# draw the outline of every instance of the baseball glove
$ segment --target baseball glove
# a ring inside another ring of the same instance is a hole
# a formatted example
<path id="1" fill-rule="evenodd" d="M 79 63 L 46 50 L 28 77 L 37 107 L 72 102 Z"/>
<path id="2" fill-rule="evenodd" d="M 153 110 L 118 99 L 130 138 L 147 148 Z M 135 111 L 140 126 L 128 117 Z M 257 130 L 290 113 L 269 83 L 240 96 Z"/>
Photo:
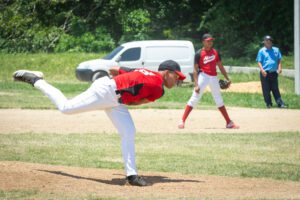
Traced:
<path id="1" fill-rule="evenodd" d="M 229 88 L 230 84 L 230 82 L 229 81 L 220 79 L 219 82 L 220 87 L 221 89 L 225 89 Z"/>

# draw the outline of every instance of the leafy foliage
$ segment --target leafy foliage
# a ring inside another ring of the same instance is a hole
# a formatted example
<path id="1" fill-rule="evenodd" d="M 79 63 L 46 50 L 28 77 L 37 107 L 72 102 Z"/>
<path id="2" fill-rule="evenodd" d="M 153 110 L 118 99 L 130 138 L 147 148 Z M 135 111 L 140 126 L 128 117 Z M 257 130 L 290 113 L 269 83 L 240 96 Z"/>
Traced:
<path id="1" fill-rule="evenodd" d="M 134 10 L 127 15 L 125 19 L 123 19 L 123 31 L 124 33 L 120 40 L 120 44 L 121 43 L 132 40 L 144 40 L 149 39 L 148 33 L 149 31 L 150 15 L 148 11 L 147 10 L 137 9 L 138 10 Z"/>
<path id="2" fill-rule="evenodd" d="M 20 0 L 2 0 L 0 4 L 0 51 L 5 52 L 61 52 L 65 51 L 88 52 L 96 52 L 113 49 L 117 44 L 133 40 L 158 39 L 187 39 L 193 41 L 196 48 L 201 48 L 201 35 L 207 32 L 212 33 L 216 39 L 215 47 L 220 50 L 222 54 L 229 58 L 247 57 L 254 59 L 261 44 L 262 37 L 268 33 L 275 38 L 275 45 L 279 47 L 286 56 L 293 52 L 293 0 L 275 0 L 271 1 L 251 0 L 178 0 L 174 1 L 142 0 L 112 0 L 108 1 L 98 0 L 55 1 L 33 0 L 26 1 Z"/>
<path id="3" fill-rule="evenodd" d="M 114 48 L 115 44 L 111 36 L 105 29 L 105 28 L 100 27 L 95 30 L 95 33 L 87 32 L 82 35 L 77 37 L 67 34 L 63 34 L 60 39 L 59 43 L 57 44 L 55 48 L 55 52 L 66 52 L 64 51 L 73 52 L 95 52 L 106 51 L 110 50 Z"/>

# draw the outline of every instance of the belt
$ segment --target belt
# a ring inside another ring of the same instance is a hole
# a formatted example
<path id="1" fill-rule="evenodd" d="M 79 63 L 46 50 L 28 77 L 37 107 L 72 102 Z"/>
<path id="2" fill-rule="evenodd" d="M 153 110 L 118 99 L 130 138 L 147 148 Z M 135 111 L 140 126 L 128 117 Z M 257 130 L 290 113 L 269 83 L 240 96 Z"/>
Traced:
<path id="1" fill-rule="evenodd" d="M 121 104 L 122 104 L 121 93 L 119 90 L 115 90 L 115 92 L 118 98 L 118 102 Z"/>
<path id="2" fill-rule="evenodd" d="M 110 82 L 112 87 L 115 91 L 115 93 L 117 96 L 118 101 L 121 105 L 122 104 L 121 93 L 118 89 L 117 91 L 117 88 L 116 83 L 114 79 L 110 79 Z"/>
<path id="3" fill-rule="evenodd" d="M 271 73 L 276 73 L 276 71 L 271 71 L 267 70 L 266 73 L 270 74 Z"/>

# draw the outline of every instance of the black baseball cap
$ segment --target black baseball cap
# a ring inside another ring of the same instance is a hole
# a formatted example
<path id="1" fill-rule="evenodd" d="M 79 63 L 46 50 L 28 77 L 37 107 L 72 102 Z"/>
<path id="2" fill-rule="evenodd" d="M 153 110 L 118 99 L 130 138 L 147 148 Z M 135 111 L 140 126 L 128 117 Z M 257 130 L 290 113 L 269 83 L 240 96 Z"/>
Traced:
<path id="1" fill-rule="evenodd" d="M 269 40 L 273 41 L 273 39 L 270 35 L 266 35 L 265 37 L 264 35 L 264 42 L 265 40 Z"/>
<path id="2" fill-rule="evenodd" d="M 209 33 L 205 34 L 202 36 L 202 41 L 207 41 L 214 40 L 214 39 L 211 34 L 207 34 Z"/>
<path id="3" fill-rule="evenodd" d="M 187 77 L 181 72 L 181 69 L 179 65 L 176 61 L 172 60 L 167 60 L 163 62 L 159 65 L 158 71 L 162 71 L 166 70 L 173 71 L 179 76 L 179 80 L 183 80 Z"/>

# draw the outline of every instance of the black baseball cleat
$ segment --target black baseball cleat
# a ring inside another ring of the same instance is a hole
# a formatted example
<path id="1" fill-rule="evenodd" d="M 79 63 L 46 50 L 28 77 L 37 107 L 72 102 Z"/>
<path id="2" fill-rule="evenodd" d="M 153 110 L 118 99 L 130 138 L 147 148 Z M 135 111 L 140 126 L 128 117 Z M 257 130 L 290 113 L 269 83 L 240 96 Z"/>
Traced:
<path id="1" fill-rule="evenodd" d="M 126 177 L 126 181 L 125 185 L 140 186 L 146 186 L 148 185 L 144 178 L 141 177 L 137 175 L 130 175 L 132 176 L 128 176 Z"/>
<path id="2" fill-rule="evenodd" d="M 36 71 L 22 70 L 18 70 L 13 73 L 13 80 L 15 81 L 19 81 L 28 83 L 32 85 L 33 87 L 34 85 L 34 83 L 38 80 L 43 79 L 43 75 L 44 76 L 42 72 Z"/>

